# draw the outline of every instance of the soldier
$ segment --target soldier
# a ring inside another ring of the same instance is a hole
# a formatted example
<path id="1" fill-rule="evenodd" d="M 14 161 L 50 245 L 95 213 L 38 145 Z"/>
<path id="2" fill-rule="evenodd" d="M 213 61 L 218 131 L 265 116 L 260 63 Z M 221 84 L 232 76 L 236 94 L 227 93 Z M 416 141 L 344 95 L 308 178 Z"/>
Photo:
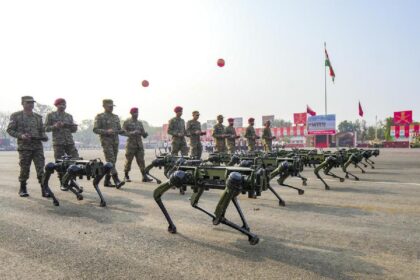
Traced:
<path id="1" fill-rule="evenodd" d="M 202 151 L 203 149 L 200 137 L 206 133 L 201 131 L 201 124 L 198 120 L 198 119 L 200 115 L 198 111 L 193 111 L 192 113 L 193 119 L 188 121 L 186 127 L 186 132 L 188 136 L 189 138 L 190 136 L 190 156 L 197 159 L 201 159 Z"/>
<path id="2" fill-rule="evenodd" d="M 228 118 L 228 121 L 229 125 L 225 128 L 226 140 L 227 147 L 230 154 L 234 154 L 236 150 L 235 141 L 237 139 L 241 136 L 236 135 L 236 131 L 233 125 L 234 123 L 234 119 L 232 118 Z"/>
<path id="3" fill-rule="evenodd" d="M 260 138 L 261 137 L 257 136 L 254 128 L 254 118 L 249 118 L 248 120 L 249 126 L 246 128 L 245 137 L 247 139 L 248 145 L 248 151 L 252 152 L 255 151 L 256 140 Z"/>
<path id="4" fill-rule="evenodd" d="M 45 132 L 42 120 L 42 116 L 33 112 L 34 104 L 35 100 L 30 96 L 24 96 L 20 99 L 24 110 L 16 112 L 11 115 L 7 130 L 7 133 L 11 136 L 17 139 L 19 158 L 20 173 L 19 178 L 20 185 L 19 194 L 21 197 L 25 197 L 29 196 L 27 189 L 27 179 L 29 178 L 31 162 L 34 161 L 38 181 L 41 185 L 41 181 L 44 174 L 45 159 L 44 156 L 43 146 L 41 141 L 46 142 L 48 138 Z M 42 185 L 41 186 L 42 197 L 48 197 L 51 195 L 44 191 Z"/>
<path id="5" fill-rule="evenodd" d="M 215 141 L 215 148 L 217 153 L 224 153 L 226 152 L 226 148 L 225 137 L 226 139 L 225 130 L 225 126 L 221 123 L 223 123 L 223 117 L 222 115 L 218 115 L 217 118 L 217 122 L 218 122 L 213 128 L 213 133 L 212 135 Z"/>
<path id="6" fill-rule="evenodd" d="M 45 124 L 45 128 L 46 132 L 52 132 L 52 139 L 53 143 L 54 155 L 55 160 L 60 159 L 65 155 L 71 156 L 73 158 L 78 158 L 79 156 L 77 149 L 76 149 L 72 134 L 77 131 L 77 124 L 74 124 L 72 115 L 65 112 L 66 108 L 66 102 L 64 98 L 59 98 L 55 100 L 54 105 L 56 106 L 57 110 L 48 114 L 46 118 Z"/>
<path id="7" fill-rule="evenodd" d="M 129 175 L 129 171 L 131 170 L 131 166 L 134 156 L 136 159 L 136 161 L 140 169 L 142 176 L 142 182 L 148 182 L 153 181 L 145 173 L 144 148 L 143 146 L 142 137 L 145 138 L 149 135 L 144 129 L 142 122 L 138 120 L 138 108 L 134 107 L 129 111 L 132 117 L 128 119 L 124 122 L 122 127 L 124 134 L 128 137 L 126 145 L 126 160 L 124 168 L 125 176 L 124 180 L 127 182 L 131 182 Z"/>
<path id="8" fill-rule="evenodd" d="M 264 125 L 265 125 L 262 136 L 263 142 L 263 148 L 265 152 L 271 152 L 272 150 L 272 140 L 276 138 L 275 136 L 272 136 L 271 130 L 270 125 L 271 127 L 271 122 L 268 120 L 267 120 Z"/>
<path id="9" fill-rule="evenodd" d="M 183 108 L 179 106 L 174 107 L 174 111 L 177 115 L 175 117 L 169 120 L 168 129 L 168 134 L 173 136 L 172 137 L 172 149 L 171 154 L 173 155 L 177 155 L 180 151 L 182 156 L 187 156 L 188 154 L 188 149 L 187 144 L 185 138 L 186 133 L 184 120 L 181 117 L 183 112 Z"/>
<path id="10" fill-rule="evenodd" d="M 103 102 L 104 113 L 98 114 L 95 118 L 93 131 L 95 134 L 99 134 L 101 143 L 106 161 L 112 163 L 113 167 L 111 171 L 111 175 L 107 175 L 105 176 L 104 185 L 106 187 L 115 187 L 110 182 L 110 178 L 112 175 L 115 185 L 118 189 L 126 183 L 119 180 L 118 175 L 116 168 L 116 164 L 118 151 L 119 147 L 119 141 L 118 134 L 125 134 L 121 128 L 120 120 L 118 116 L 112 113 L 114 106 L 112 99 L 104 99 Z"/>

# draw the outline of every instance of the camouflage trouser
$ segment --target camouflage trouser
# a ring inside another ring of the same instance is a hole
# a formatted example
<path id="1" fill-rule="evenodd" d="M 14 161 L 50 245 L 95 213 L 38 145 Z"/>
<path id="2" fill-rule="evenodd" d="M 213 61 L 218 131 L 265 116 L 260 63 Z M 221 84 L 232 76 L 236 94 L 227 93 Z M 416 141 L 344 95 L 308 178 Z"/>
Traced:
<path id="1" fill-rule="evenodd" d="M 227 147 L 228 145 L 228 151 L 230 154 L 234 154 L 236 150 L 236 148 L 235 144 L 229 144 L 228 142 Z"/>
<path id="2" fill-rule="evenodd" d="M 255 141 L 248 141 L 248 151 L 255 151 L 255 145 L 256 145 Z"/>
<path id="3" fill-rule="evenodd" d="M 225 153 L 226 151 L 226 144 L 224 139 L 222 140 L 217 140 L 216 138 L 215 145 L 215 149 L 217 153 Z"/>
<path id="4" fill-rule="evenodd" d="M 264 143 L 264 146 L 263 147 L 265 152 L 271 152 L 272 150 L 272 144 L 270 143 Z"/>
<path id="5" fill-rule="evenodd" d="M 74 158 L 78 158 L 79 156 L 77 149 L 76 149 L 74 144 L 70 144 L 68 145 L 55 145 L 53 146 L 54 152 L 54 157 L 56 160 L 61 158 L 66 155 L 71 157 Z"/>
<path id="6" fill-rule="evenodd" d="M 188 154 L 188 149 L 187 144 L 185 140 L 185 138 L 173 138 L 172 143 L 172 149 L 171 154 L 174 155 L 178 155 L 178 154 L 180 151 L 182 156 L 187 156 Z"/>
<path id="7" fill-rule="evenodd" d="M 141 173 L 143 173 L 145 169 L 144 153 L 144 149 L 142 147 L 140 148 L 126 148 L 126 154 L 125 152 L 126 159 L 124 167 L 124 172 L 128 172 L 131 170 L 131 166 L 134 156 L 136 159 L 136 161 L 141 171 Z"/>
<path id="8" fill-rule="evenodd" d="M 22 182 L 26 182 L 29 177 L 30 171 L 30 167 L 33 160 L 35 166 L 38 180 L 40 181 L 44 173 L 45 160 L 44 153 L 43 149 L 38 149 L 36 150 L 22 150 L 18 151 L 19 153 L 19 160 L 20 170 L 19 181 Z"/>
<path id="9" fill-rule="evenodd" d="M 190 144 L 190 156 L 199 159 L 201 159 L 203 149 L 202 145 L 200 141 L 191 141 Z"/>
<path id="10" fill-rule="evenodd" d="M 111 175 L 115 175 L 117 174 L 116 165 L 118 150 L 118 143 L 111 143 L 113 144 L 108 143 L 104 143 L 102 146 L 106 162 L 109 162 L 113 164 L 113 167 L 111 171 Z"/>

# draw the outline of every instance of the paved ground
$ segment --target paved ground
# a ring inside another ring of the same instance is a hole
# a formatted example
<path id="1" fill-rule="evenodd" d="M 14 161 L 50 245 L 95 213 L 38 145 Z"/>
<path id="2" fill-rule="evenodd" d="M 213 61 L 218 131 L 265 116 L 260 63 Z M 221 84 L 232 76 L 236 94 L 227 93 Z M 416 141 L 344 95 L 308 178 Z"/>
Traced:
<path id="1" fill-rule="evenodd" d="M 152 198 L 155 183 L 141 183 L 139 171 L 133 171 L 132 176 L 136 180 L 120 189 L 102 189 L 108 201 L 108 208 L 100 208 L 93 188 L 85 181 L 85 200 L 78 202 L 72 194 L 54 189 L 61 203 L 60 207 L 54 207 L 50 201 L 41 198 L 39 187 L 36 183 L 33 168 L 29 189 L 31 196 L 25 199 L 17 196 L 17 152 L 0 152 L 0 279 L 230 279 L 420 279 L 420 150 L 382 150 L 375 169 L 365 174 L 355 171 L 362 179 L 358 182 L 347 180 L 343 183 L 329 181 L 333 190 L 326 191 L 310 170 L 303 172 L 309 179 L 305 194 L 299 197 L 293 190 L 276 187 L 287 203 L 286 207 L 279 207 L 275 198 L 268 192 L 256 201 L 241 197 L 241 204 L 253 231 L 260 236 L 261 242 L 255 246 L 249 245 L 246 237 L 222 225 L 213 226 L 209 218 L 190 207 L 188 198 L 170 190 L 164 199 L 179 231 L 177 235 L 168 234 L 166 221 Z M 211 209 L 221 193 L 213 191 L 204 195 L 202 205 Z M 85 158 L 102 157 L 100 151 L 80 151 Z M 122 169 L 123 153 L 120 153 L 118 168 Z M 47 162 L 52 160 L 52 152 L 46 152 Z M 147 162 L 153 158 L 153 151 L 148 151 Z M 290 179 L 291 184 L 301 185 L 296 179 Z M 153 171 L 162 178 L 161 170 Z M 58 184 L 55 177 L 51 185 Z"/>

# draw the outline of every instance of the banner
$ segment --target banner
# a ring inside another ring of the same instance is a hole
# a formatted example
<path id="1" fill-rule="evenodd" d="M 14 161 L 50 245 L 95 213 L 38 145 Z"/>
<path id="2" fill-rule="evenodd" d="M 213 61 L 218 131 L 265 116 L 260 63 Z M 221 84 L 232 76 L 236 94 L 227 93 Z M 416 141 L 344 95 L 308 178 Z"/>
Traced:
<path id="1" fill-rule="evenodd" d="M 419 133 L 420 129 L 420 125 L 416 124 L 417 125 L 412 124 L 411 125 L 393 126 L 391 126 L 390 131 L 390 135 L 391 137 L 396 139 L 403 138 L 407 138 L 411 135 L 415 136 L 420 134 Z"/>
<path id="2" fill-rule="evenodd" d="M 241 117 L 237 117 L 239 118 L 233 118 L 234 120 L 234 125 L 232 125 L 236 128 L 237 128 L 243 127 L 243 118 Z"/>
<path id="3" fill-rule="evenodd" d="M 336 115 L 334 114 L 330 114 L 328 115 L 324 115 L 310 116 L 307 120 L 307 125 L 308 135 L 334 135 L 336 132 Z"/>
<path id="4" fill-rule="evenodd" d="M 410 124 L 413 122 L 412 117 L 412 112 L 411 110 L 409 111 L 404 111 L 394 112 L 394 124 L 397 125 L 403 125 Z"/>
<path id="5" fill-rule="evenodd" d="M 272 124 L 274 121 L 274 115 L 268 115 L 266 116 L 262 116 L 262 124 L 263 126 L 268 119 Z"/>
<path id="6" fill-rule="evenodd" d="M 301 124 L 305 125 L 307 121 L 307 113 L 305 112 L 303 113 L 294 113 L 294 123 L 297 124 Z"/>

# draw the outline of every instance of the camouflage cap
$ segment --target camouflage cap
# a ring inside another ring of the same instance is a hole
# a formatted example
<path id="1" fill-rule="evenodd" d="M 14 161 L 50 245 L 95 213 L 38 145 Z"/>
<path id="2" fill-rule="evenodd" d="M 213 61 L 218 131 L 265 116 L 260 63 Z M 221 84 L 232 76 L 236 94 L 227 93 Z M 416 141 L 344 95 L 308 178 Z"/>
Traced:
<path id="1" fill-rule="evenodd" d="M 103 103 L 103 106 L 107 106 L 105 105 L 110 106 L 116 106 L 113 104 L 113 100 L 111 99 L 104 99 L 102 103 Z"/>
<path id="2" fill-rule="evenodd" d="M 223 115 L 219 115 L 218 114 L 217 119 L 223 119 L 224 118 Z"/>
<path id="3" fill-rule="evenodd" d="M 32 96 L 22 96 L 21 99 L 22 104 L 24 102 L 36 102 L 33 98 Z"/>
<path id="4" fill-rule="evenodd" d="M 193 111 L 192 114 L 193 116 L 198 114 L 199 115 L 200 115 L 199 111 Z"/>

